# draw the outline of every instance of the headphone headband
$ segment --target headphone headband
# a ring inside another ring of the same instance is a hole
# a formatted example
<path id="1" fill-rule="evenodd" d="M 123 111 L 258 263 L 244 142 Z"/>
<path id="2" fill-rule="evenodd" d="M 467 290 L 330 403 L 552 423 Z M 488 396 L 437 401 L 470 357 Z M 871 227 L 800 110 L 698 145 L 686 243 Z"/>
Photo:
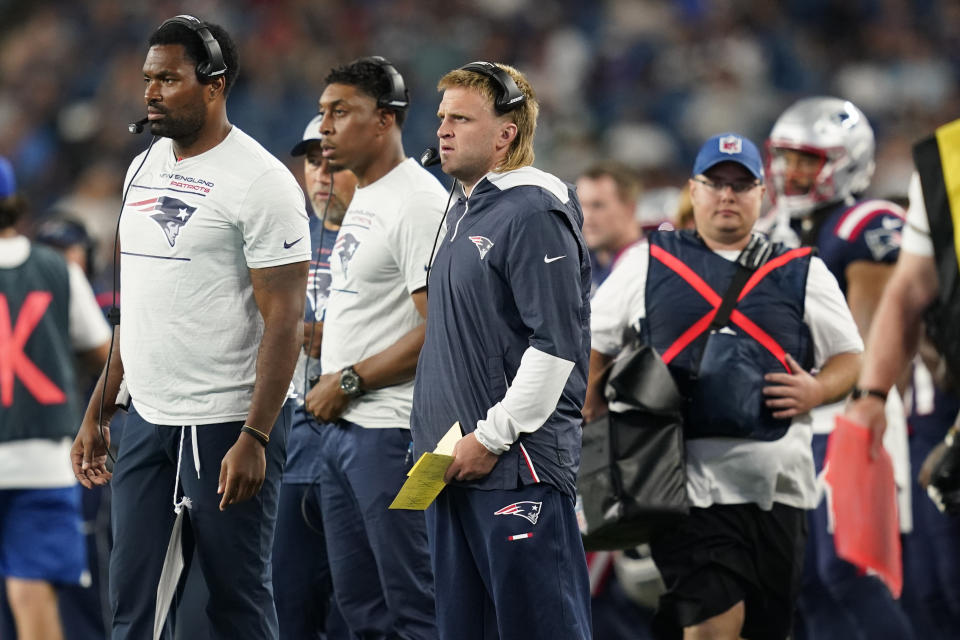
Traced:
<path id="1" fill-rule="evenodd" d="M 496 64 L 486 61 L 475 61 L 461 67 L 460 69 L 477 73 L 489 78 L 493 81 L 497 89 L 497 96 L 494 103 L 495 110 L 501 114 L 514 110 L 526 102 L 526 96 L 519 88 L 509 73 Z"/>
<path id="2" fill-rule="evenodd" d="M 207 55 L 207 61 L 197 61 L 196 72 L 198 79 L 202 82 L 206 82 L 214 78 L 226 74 L 227 66 L 224 60 L 221 48 L 218 42 L 211 33 L 206 23 L 191 15 L 182 14 L 166 20 L 158 27 L 158 31 L 171 24 L 177 24 L 188 28 L 199 36 Z"/>
<path id="3" fill-rule="evenodd" d="M 388 93 L 377 98 L 377 106 L 383 108 L 387 108 L 399 110 L 406 110 L 409 105 L 409 100 L 404 81 L 402 76 L 392 64 L 382 56 L 371 56 L 358 59 L 354 63 L 370 63 L 379 67 L 385 74 L 389 83 L 390 88 Z"/>

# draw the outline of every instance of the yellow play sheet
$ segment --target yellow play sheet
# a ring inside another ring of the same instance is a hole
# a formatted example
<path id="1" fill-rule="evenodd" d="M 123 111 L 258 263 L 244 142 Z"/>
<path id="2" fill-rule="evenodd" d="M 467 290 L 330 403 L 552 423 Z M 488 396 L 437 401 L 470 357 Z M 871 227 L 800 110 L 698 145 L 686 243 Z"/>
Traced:
<path id="1" fill-rule="evenodd" d="M 458 421 L 448 431 L 439 442 L 433 452 L 423 453 L 408 473 L 408 478 L 389 507 L 391 509 L 425 510 L 436 498 L 446 485 L 443 480 L 444 475 L 453 460 L 453 448 L 463 435 Z"/>

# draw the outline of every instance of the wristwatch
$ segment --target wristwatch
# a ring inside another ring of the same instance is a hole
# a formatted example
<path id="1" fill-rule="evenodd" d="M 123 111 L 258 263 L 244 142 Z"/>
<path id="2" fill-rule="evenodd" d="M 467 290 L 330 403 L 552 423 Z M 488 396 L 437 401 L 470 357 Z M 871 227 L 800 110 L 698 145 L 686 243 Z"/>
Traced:
<path id="1" fill-rule="evenodd" d="M 864 397 L 871 396 L 877 398 L 885 403 L 888 394 L 884 391 L 876 389 L 865 389 L 855 385 L 851 393 L 851 400 L 857 400 Z"/>
<path id="2" fill-rule="evenodd" d="M 365 392 L 361 389 L 361 379 L 352 366 L 349 366 L 340 371 L 340 380 L 339 385 L 344 394 L 351 398 L 357 398 Z"/>

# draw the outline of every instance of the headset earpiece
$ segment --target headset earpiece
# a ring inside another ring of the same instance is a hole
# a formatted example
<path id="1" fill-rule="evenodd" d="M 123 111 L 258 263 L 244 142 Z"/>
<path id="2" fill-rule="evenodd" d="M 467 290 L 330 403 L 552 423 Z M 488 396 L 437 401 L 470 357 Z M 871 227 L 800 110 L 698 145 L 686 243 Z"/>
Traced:
<path id="1" fill-rule="evenodd" d="M 381 56 L 371 56 L 360 58 L 355 62 L 365 62 L 374 64 L 380 67 L 386 75 L 390 88 L 388 93 L 379 97 L 377 101 L 377 107 L 399 110 L 406 110 L 409 105 L 409 99 L 403 78 L 393 65 L 387 60 Z"/>
<path id="2" fill-rule="evenodd" d="M 497 89 L 497 95 L 494 106 L 498 113 L 503 114 L 517 108 L 526 101 L 526 96 L 519 88 L 510 74 L 494 63 L 483 61 L 476 61 L 460 67 L 461 70 L 470 71 L 480 74 L 489 78 L 493 81 Z"/>
<path id="3" fill-rule="evenodd" d="M 205 23 L 197 18 L 187 14 L 182 14 L 169 19 L 163 22 L 158 29 L 159 30 L 170 24 L 177 24 L 186 27 L 199 36 L 207 55 L 207 60 L 199 61 L 196 66 L 196 74 L 199 81 L 205 83 L 226 73 L 227 69 L 219 43 L 214 37 Z"/>

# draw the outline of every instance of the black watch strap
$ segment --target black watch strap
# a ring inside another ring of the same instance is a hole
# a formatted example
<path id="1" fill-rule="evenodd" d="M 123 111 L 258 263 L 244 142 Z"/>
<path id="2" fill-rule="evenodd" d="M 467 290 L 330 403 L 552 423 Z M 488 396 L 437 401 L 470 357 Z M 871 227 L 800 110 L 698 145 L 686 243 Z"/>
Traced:
<path id="1" fill-rule="evenodd" d="M 851 393 L 851 397 L 854 401 L 867 396 L 873 396 L 885 402 L 887 398 L 887 392 L 876 389 L 863 389 L 855 385 Z"/>

